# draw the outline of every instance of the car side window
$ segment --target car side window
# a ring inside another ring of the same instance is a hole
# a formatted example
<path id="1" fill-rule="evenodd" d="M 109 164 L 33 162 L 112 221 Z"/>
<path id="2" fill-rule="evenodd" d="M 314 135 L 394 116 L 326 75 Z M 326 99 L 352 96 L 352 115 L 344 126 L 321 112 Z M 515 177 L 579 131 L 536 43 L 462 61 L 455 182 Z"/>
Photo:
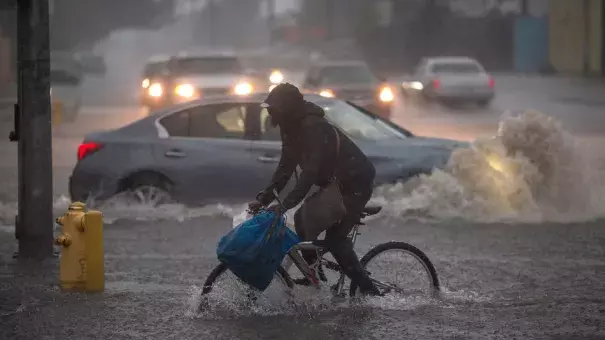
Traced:
<path id="1" fill-rule="evenodd" d="M 199 106 L 190 110 L 190 117 L 189 136 L 196 138 L 214 138 L 237 139 L 245 139 L 246 131 L 246 106 L 239 103 L 229 103 L 227 104 L 219 104 Z"/>
<path id="2" fill-rule="evenodd" d="M 261 128 L 261 132 L 262 140 L 271 141 L 281 141 L 281 135 L 279 127 L 273 127 L 270 122 L 270 117 L 266 108 L 262 108 L 260 115 Z"/>
<path id="3" fill-rule="evenodd" d="M 162 125 L 170 137 L 189 137 L 189 110 L 184 110 L 172 114 L 165 117 L 159 120 L 160 125 Z"/>

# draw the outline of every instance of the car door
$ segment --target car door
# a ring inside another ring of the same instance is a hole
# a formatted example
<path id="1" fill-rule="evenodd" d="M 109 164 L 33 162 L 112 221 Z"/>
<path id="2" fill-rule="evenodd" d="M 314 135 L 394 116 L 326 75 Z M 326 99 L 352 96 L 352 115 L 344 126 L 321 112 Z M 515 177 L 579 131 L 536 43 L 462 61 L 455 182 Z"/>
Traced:
<path id="1" fill-rule="evenodd" d="M 267 110 L 263 108 L 257 103 L 250 103 L 248 107 L 248 112 L 258 115 L 259 118 L 254 120 L 259 122 L 259 134 L 260 138 L 251 142 L 249 149 L 251 155 L 255 161 L 255 166 L 249 175 L 258 183 L 257 191 L 264 190 L 271 182 L 272 177 L 280 161 L 282 144 L 279 127 L 272 127 L 269 121 L 269 116 Z M 294 181 L 293 177 L 286 187 L 286 191 L 293 187 Z"/>
<path id="2" fill-rule="evenodd" d="M 164 172 L 175 184 L 173 192 L 184 201 L 209 203 L 239 200 L 254 196 L 257 185 L 249 175 L 256 162 L 249 151 L 251 140 L 256 137 L 250 132 L 245 103 L 222 103 L 196 106 L 173 114 L 158 121 L 167 131 L 170 137 L 164 138 L 156 149 L 156 156 Z"/>

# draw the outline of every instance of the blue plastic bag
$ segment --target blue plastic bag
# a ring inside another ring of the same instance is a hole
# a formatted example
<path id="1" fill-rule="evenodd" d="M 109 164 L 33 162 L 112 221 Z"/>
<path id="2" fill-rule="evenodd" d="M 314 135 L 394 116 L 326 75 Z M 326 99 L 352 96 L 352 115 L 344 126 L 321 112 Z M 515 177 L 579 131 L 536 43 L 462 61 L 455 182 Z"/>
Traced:
<path id="1" fill-rule="evenodd" d="M 242 223 L 221 238 L 216 251 L 218 259 L 223 263 L 240 279 L 249 285 L 261 291 L 265 290 L 272 280 L 274 275 L 286 254 L 292 246 L 300 242 L 298 235 L 287 227 L 283 215 L 277 219 L 274 212 L 263 212 Z"/>

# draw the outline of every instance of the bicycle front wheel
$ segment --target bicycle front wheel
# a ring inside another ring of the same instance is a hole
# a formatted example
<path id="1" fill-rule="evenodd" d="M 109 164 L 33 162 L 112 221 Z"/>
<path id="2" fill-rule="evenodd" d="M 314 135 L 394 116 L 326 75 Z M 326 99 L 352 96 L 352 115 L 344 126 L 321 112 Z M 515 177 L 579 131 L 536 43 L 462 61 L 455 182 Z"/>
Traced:
<path id="1" fill-rule="evenodd" d="M 431 262 L 424 252 L 413 246 L 404 242 L 388 242 L 380 244 L 373 248 L 361 258 L 360 262 L 369 274 L 371 279 L 380 291 L 384 293 L 394 293 L 406 295 L 427 295 L 434 297 L 439 293 L 440 285 L 436 270 Z M 358 285 L 353 281 L 350 286 L 350 295 L 353 296 L 358 292 Z"/>
<path id="2" fill-rule="evenodd" d="M 205 281 L 200 294 L 202 298 L 207 297 L 212 293 L 216 293 L 218 299 L 228 303 L 232 303 L 244 297 L 246 299 L 256 301 L 262 293 L 246 284 L 231 272 L 224 263 L 221 263 L 213 269 L 208 276 Z M 281 282 L 281 286 L 289 290 L 295 286 L 292 280 L 282 266 L 279 266 L 268 289 L 277 282 Z M 198 311 L 206 306 L 202 303 L 198 307 Z"/>

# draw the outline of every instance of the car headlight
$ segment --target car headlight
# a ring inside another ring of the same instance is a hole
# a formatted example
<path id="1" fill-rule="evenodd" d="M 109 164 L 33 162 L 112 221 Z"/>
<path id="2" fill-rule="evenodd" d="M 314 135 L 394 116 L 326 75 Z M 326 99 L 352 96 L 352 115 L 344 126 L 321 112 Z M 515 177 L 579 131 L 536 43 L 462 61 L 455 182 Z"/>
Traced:
<path id="1" fill-rule="evenodd" d="M 379 97 L 382 102 L 390 102 L 394 100 L 394 96 L 393 92 L 391 88 L 387 86 L 386 86 L 382 88 L 380 92 Z"/>
<path id="2" fill-rule="evenodd" d="M 319 95 L 323 97 L 330 98 L 336 97 L 333 91 L 329 89 L 321 89 L 323 90 L 319 91 Z"/>
<path id="3" fill-rule="evenodd" d="M 147 88 L 148 88 L 150 84 L 150 80 L 147 78 L 143 80 L 142 83 L 142 87 L 146 89 Z"/>
<path id="4" fill-rule="evenodd" d="M 195 93 L 196 92 L 194 87 L 190 84 L 178 84 L 180 85 L 176 86 L 174 91 L 178 96 L 186 98 L 190 98 L 194 97 Z"/>
<path id="5" fill-rule="evenodd" d="M 253 86 L 250 83 L 246 82 L 241 82 L 237 84 L 234 89 L 234 93 L 237 95 L 247 95 L 251 94 L 254 90 Z"/>
<path id="6" fill-rule="evenodd" d="M 163 94 L 163 89 L 162 85 L 158 83 L 154 83 L 149 86 L 148 91 L 149 96 L 154 97 L 161 97 Z"/>
<path id="7" fill-rule="evenodd" d="M 423 90 L 424 87 L 422 83 L 417 81 L 413 81 L 415 82 L 411 82 L 410 85 L 411 88 L 417 90 Z"/>
<path id="8" fill-rule="evenodd" d="M 280 70 L 273 70 L 270 75 L 269 77 L 269 81 L 273 84 L 278 84 L 284 81 L 284 77 Z"/>

